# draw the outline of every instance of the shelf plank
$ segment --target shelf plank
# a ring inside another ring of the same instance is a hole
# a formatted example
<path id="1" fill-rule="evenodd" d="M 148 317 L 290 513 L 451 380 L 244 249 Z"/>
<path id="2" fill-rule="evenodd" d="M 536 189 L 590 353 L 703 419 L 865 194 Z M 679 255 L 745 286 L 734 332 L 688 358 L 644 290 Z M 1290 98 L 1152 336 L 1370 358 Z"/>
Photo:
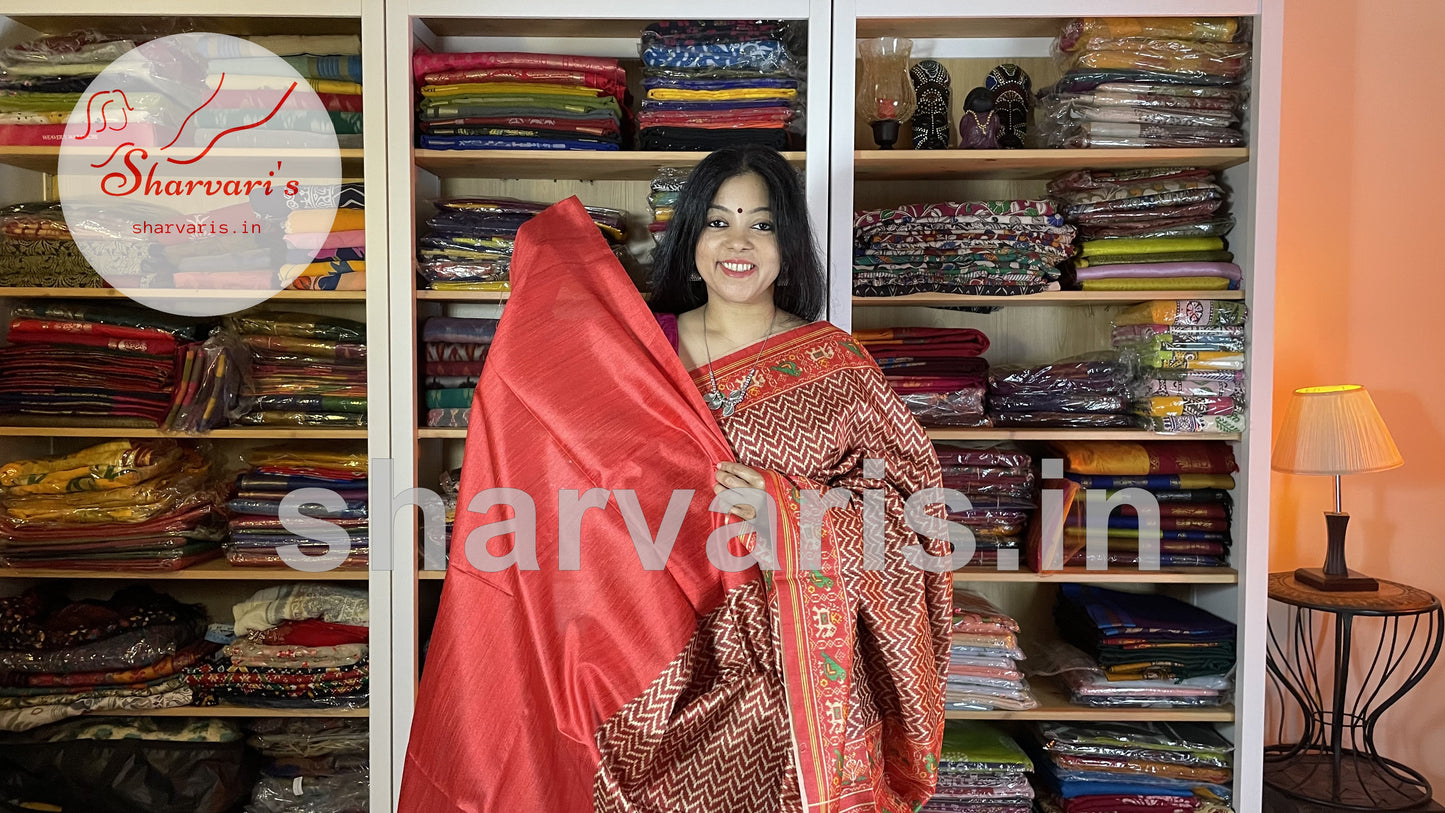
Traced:
<path id="1" fill-rule="evenodd" d="M 124 292 L 111 288 L 49 288 L 27 287 L 0 287 L 0 298 L 97 299 L 127 298 Z M 269 293 L 269 300 L 324 302 L 365 302 L 367 291 L 332 291 L 288 290 Z M 245 298 L 260 292 L 240 292 L 228 290 L 209 291 L 174 291 L 174 298 L 212 298 L 216 299 Z M 160 298 L 171 298 L 171 292 L 157 290 L 150 292 Z"/>
<path id="2" fill-rule="evenodd" d="M 976 307 L 1126 305 L 1149 301 L 1186 299 L 1220 301 L 1243 301 L 1246 293 L 1241 290 L 1216 291 L 1051 291 L 1015 296 L 995 296 L 937 293 L 922 293 L 888 297 L 868 297 L 854 296 L 851 301 L 854 307 Z"/>
<path id="3" fill-rule="evenodd" d="M 57 4 L 49 0 L 7 0 L 6 16 L 45 34 L 64 34 L 76 29 L 78 16 L 100 18 L 85 23 L 105 30 L 136 31 L 151 30 L 156 24 L 155 17 L 184 17 L 193 30 L 242 36 L 262 34 L 320 34 L 359 33 L 363 4 L 360 0 L 316 0 L 302 5 L 286 0 L 250 0 L 238 14 L 206 14 L 191 0 L 135 0 L 121 4 L 106 0 L 68 0 L 64 7 L 65 14 L 57 14 Z"/>
<path id="4" fill-rule="evenodd" d="M 1061 572 L 1041 573 L 1026 571 L 960 570 L 954 572 L 954 585 L 984 582 L 1045 583 L 1175 584 L 1237 584 L 1238 572 L 1232 568 L 1167 568 L 1155 572 L 1126 570 L 1117 568 L 1109 571 L 1089 571 L 1082 568 L 1067 568 Z M 445 571 L 420 570 L 417 577 L 422 580 L 441 580 L 445 578 Z"/>
<path id="5" fill-rule="evenodd" d="M 1000 571 L 983 568 L 956 570 L 953 575 L 955 585 L 986 582 L 1039 583 L 1104 583 L 1127 584 L 1238 584 L 1238 571 L 1232 568 L 1163 568 L 1158 571 L 1144 571 L 1115 568 L 1105 571 L 1090 571 L 1080 567 L 1070 567 L 1058 572 L 1038 573 L 1026 570 Z"/>
<path id="6" fill-rule="evenodd" d="M 1022 711 L 1001 710 L 979 711 L 946 710 L 945 719 L 964 720 L 1013 720 L 1103 722 L 1140 721 L 1169 721 L 1232 722 L 1236 719 L 1233 706 L 1198 708 L 1096 708 L 1072 704 L 1054 680 L 1035 680 L 1030 682 L 1030 688 L 1039 703 L 1038 708 Z"/>
<path id="7" fill-rule="evenodd" d="M 442 291 L 432 290 L 417 290 L 415 296 L 418 301 L 486 302 L 506 302 L 510 297 L 510 291 L 478 291 L 446 290 Z"/>
<path id="8" fill-rule="evenodd" d="M 196 580 L 281 581 L 366 581 L 370 574 L 365 570 L 337 570 L 315 573 L 305 572 L 288 568 L 234 567 L 224 557 L 177 571 L 157 572 L 125 572 L 119 571 L 48 568 L 0 568 L 0 578 L 23 578 L 113 580 L 166 580 L 173 581 Z"/>
<path id="9" fill-rule="evenodd" d="M 67 437 L 100 438 L 114 437 L 143 438 L 166 437 L 180 439 L 217 439 L 221 438 L 270 439 L 367 439 L 369 430 L 363 428 L 341 428 L 241 427 L 223 428 L 197 435 L 167 432 L 154 428 L 130 427 L 20 426 L 0 424 L 0 437 Z"/>
<path id="10" fill-rule="evenodd" d="M 417 149 L 412 152 L 415 165 L 441 177 L 483 177 L 512 179 L 651 180 L 662 166 L 693 166 L 709 153 L 702 152 L 628 151 L 473 150 L 467 151 L 429 150 Z M 805 152 L 784 152 L 784 156 L 795 166 L 803 166 Z"/>
<path id="11" fill-rule="evenodd" d="M 1113 148 L 1002 150 L 858 150 L 854 152 L 854 177 L 860 181 L 989 179 L 1049 179 L 1078 168 L 1107 169 L 1189 166 L 1220 170 L 1244 163 L 1248 160 L 1248 148 Z"/>
<path id="12" fill-rule="evenodd" d="M 980 428 L 928 428 L 927 432 L 931 440 L 1015 440 L 1038 441 L 1061 440 L 1122 440 L 1127 441 L 1150 440 L 1214 440 L 1237 441 L 1241 439 L 1241 433 L 1183 433 L 1169 434 L 1137 429 L 1047 429 L 978 427 Z"/>
<path id="13" fill-rule="evenodd" d="M 59 147 L 47 146 L 16 146 L 0 145 L 0 164 L 54 175 L 58 172 Z M 338 150 L 343 174 L 347 177 L 359 177 L 363 170 L 363 148 L 346 148 Z M 315 153 L 302 150 L 276 150 L 267 152 L 266 157 L 273 157 L 283 160 L 288 158 L 303 159 Z M 251 150 L 217 150 L 212 151 L 212 155 L 223 157 L 255 153 Z M 71 17 L 71 29 L 75 23 Z"/>
<path id="14" fill-rule="evenodd" d="M 364 718 L 370 716 L 370 708 L 338 709 L 323 708 L 309 709 L 275 709 L 220 705 L 216 706 L 183 706 L 160 709 L 138 710 L 119 709 L 87 712 L 88 715 L 99 716 L 180 717 L 233 717 L 256 718 Z"/>
<path id="15" fill-rule="evenodd" d="M 927 432 L 931 440 L 1014 440 L 1037 441 L 1060 440 L 1158 440 L 1177 439 L 1238 441 L 1243 436 L 1239 433 L 1196 433 L 1168 434 L 1139 429 L 1050 429 L 971 427 L 967 428 L 928 428 Z M 426 439 L 465 439 L 467 431 L 465 427 L 419 427 L 416 437 Z"/>

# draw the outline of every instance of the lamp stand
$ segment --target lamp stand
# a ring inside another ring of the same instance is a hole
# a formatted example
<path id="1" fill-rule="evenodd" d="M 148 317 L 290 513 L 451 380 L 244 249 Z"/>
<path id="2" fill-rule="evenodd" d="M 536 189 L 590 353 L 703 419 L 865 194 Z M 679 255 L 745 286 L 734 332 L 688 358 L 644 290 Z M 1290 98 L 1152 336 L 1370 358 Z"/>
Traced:
<path id="1" fill-rule="evenodd" d="M 1345 541 L 1349 515 L 1341 510 L 1340 476 L 1335 474 L 1335 512 L 1325 512 L 1327 531 L 1327 554 L 1323 568 L 1300 568 L 1295 571 L 1295 577 L 1298 582 L 1320 591 L 1335 592 L 1352 591 L 1369 592 L 1378 590 L 1378 582 L 1373 578 L 1347 568 L 1345 557 Z"/>

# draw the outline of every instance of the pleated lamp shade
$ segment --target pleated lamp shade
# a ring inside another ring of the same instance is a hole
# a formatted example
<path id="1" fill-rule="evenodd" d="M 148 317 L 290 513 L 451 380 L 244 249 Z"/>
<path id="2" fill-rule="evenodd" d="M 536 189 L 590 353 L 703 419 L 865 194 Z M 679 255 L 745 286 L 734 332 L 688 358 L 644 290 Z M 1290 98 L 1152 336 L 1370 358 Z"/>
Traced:
<path id="1" fill-rule="evenodd" d="M 1385 424 L 1367 391 L 1360 385 L 1338 385 L 1300 388 L 1295 390 L 1288 404 L 1272 457 L 1272 468 L 1277 471 L 1311 475 L 1340 475 L 1381 471 L 1402 466 L 1403 460 Z"/>

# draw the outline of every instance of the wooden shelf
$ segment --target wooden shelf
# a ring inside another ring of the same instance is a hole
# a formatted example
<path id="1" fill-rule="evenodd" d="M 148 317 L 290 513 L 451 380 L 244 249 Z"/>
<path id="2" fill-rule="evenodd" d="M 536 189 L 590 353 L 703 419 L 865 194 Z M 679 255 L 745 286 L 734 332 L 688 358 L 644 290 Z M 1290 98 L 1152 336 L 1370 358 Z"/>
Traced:
<path id="1" fill-rule="evenodd" d="M 184 706 L 160 709 L 138 710 L 119 709 L 87 712 L 87 714 L 97 716 L 186 717 L 234 717 L 257 718 L 365 718 L 370 716 L 370 708 L 354 708 L 278 709 L 220 705 L 216 706 Z"/>
<path id="2" fill-rule="evenodd" d="M 1038 441 L 1061 440 L 1121 440 L 1125 441 L 1182 439 L 1195 440 L 1214 440 L 1237 441 L 1241 439 L 1241 433 L 1160 433 L 1149 430 L 1129 429 L 1065 429 L 993 428 L 982 427 L 978 428 L 928 428 L 927 432 L 931 440 L 1016 440 Z"/>
<path id="3" fill-rule="evenodd" d="M 415 165 L 441 177 L 480 177 L 521 179 L 612 180 L 651 180 L 662 166 L 693 166 L 706 156 L 707 152 L 626 151 L 481 150 L 457 151 L 415 149 L 412 154 Z M 802 166 L 805 153 L 788 151 L 785 155 L 793 165 Z"/>
<path id="4" fill-rule="evenodd" d="M 51 174 L 57 174 L 60 147 L 46 146 L 18 146 L 0 145 L 0 164 Z M 360 177 L 362 172 L 363 148 L 345 148 L 338 150 L 343 175 L 347 177 Z M 302 150 L 283 150 L 265 151 L 266 158 L 274 157 L 283 161 L 288 158 L 303 159 L 309 156 L 314 157 L 315 153 Z M 215 149 L 209 154 L 218 157 L 238 157 L 248 154 L 261 154 L 256 151 L 240 149 L 232 150 Z M 96 154 L 104 156 L 104 151 Z M 216 32 L 207 27 L 207 31 Z"/>
<path id="5" fill-rule="evenodd" d="M 5 14 L 17 22 L 46 34 L 63 34 L 76 30 L 80 15 L 97 18 L 83 22 L 88 26 L 117 31 L 148 31 L 156 25 L 155 17 L 181 17 L 197 31 L 244 36 L 263 34 L 319 34 L 360 33 L 361 3 L 356 0 L 318 0 L 304 4 L 280 0 L 251 0 L 242 7 L 233 7 L 231 15 L 204 14 L 192 0 L 140 0 L 119 4 L 106 0 L 68 0 L 63 9 L 68 13 L 57 14 L 58 5 L 48 0 L 7 0 Z"/>
<path id="6" fill-rule="evenodd" d="M 1105 571 L 1091 571 L 1081 567 L 1070 567 L 1058 572 L 1038 573 L 1025 570 L 1011 571 L 997 571 L 984 568 L 958 570 L 953 573 L 955 585 L 986 582 L 1042 583 L 1182 584 L 1238 584 L 1238 572 L 1232 568 L 1164 568 L 1158 571 L 1144 571 L 1115 568 Z"/>
<path id="7" fill-rule="evenodd" d="M 944 713 L 947 719 L 970 720 L 1017 720 L 1098 722 L 1155 721 L 1236 722 L 1233 706 L 1197 708 L 1096 708 L 1072 704 L 1055 680 L 1030 680 L 1030 689 L 1040 704 L 1037 708 L 1024 711 L 997 710 L 987 711 L 970 711 L 948 710 Z"/>
<path id="8" fill-rule="evenodd" d="M 1232 568 L 1166 568 L 1159 571 L 1131 571 L 1118 568 L 1107 571 L 1089 571 L 1082 568 L 1067 568 L 1062 572 L 1040 573 L 1025 571 L 960 570 L 954 572 L 954 585 L 985 582 L 1039 583 L 1103 583 L 1126 584 L 1237 584 L 1238 572 Z M 445 578 L 445 571 L 419 570 L 417 578 L 423 580 L 441 580 Z"/>
<path id="9" fill-rule="evenodd" d="M 0 287 L 0 298 L 68 298 L 99 299 L 128 298 L 122 291 L 110 288 L 48 288 L 26 287 Z M 326 302 L 365 302 L 367 291 L 335 291 L 291 290 L 287 289 L 268 294 L 270 300 Z M 260 292 L 242 292 L 226 290 L 210 291 L 174 291 L 174 298 L 212 298 L 216 299 L 245 298 L 260 294 Z M 170 299 L 171 292 L 157 290 L 150 293 Z"/>
<path id="10" fill-rule="evenodd" d="M 1002 179 L 1012 180 L 1050 179 L 1079 168 L 1110 169 L 1189 166 L 1219 170 L 1245 163 L 1248 159 L 1248 148 L 1114 148 L 1003 150 L 857 150 L 854 154 L 854 176 L 858 181 L 915 180 Z"/>
<path id="11" fill-rule="evenodd" d="M 510 291 L 480 291 L 446 290 L 442 291 L 432 290 L 418 290 L 414 296 L 419 301 L 485 302 L 506 302 L 510 297 Z"/>
<path id="12" fill-rule="evenodd" d="M 48 578 L 126 580 L 208 580 L 273 581 L 366 581 L 370 574 L 365 570 L 337 570 L 315 573 L 304 572 L 290 568 L 234 567 L 224 557 L 177 571 L 155 572 L 132 572 L 46 568 L 0 568 L 0 578 Z"/>
<path id="13" fill-rule="evenodd" d="M 1052 291 L 1016 296 L 995 296 L 937 293 L 922 293 L 888 297 L 852 297 L 853 307 L 969 307 L 1032 306 L 1079 306 L 1126 305 L 1149 301 L 1188 299 L 1218 301 L 1243 301 L 1246 293 L 1241 290 L 1215 291 Z"/>
<path id="14" fill-rule="evenodd" d="M 0 424 L 0 437 L 71 437 L 94 438 L 117 437 L 143 438 L 164 437 L 199 440 L 224 438 L 269 439 L 367 439 L 369 430 L 363 428 L 345 428 L 235 427 L 218 429 L 199 435 L 166 432 L 153 428 L 131 427 L 85 427 L 63 426 L 11 426 Z"/>
<path id="15" fill-rule="evenodd" d="M 1243 436 L 1239 433 L 1162 433 L 1139 429 L 1058 429 L 1002 428 L 981 427 L 977 428 L 934 428 L 926 429 L 931 440 L 987 441 L 998 440 L 1033 441 L 1068 440 L 1160 440 L 1177 439 L 1238 441 Z M 423 439 L 465 439 L 467 432 L 466 427 L 419 427 L 416 436 Z"/>

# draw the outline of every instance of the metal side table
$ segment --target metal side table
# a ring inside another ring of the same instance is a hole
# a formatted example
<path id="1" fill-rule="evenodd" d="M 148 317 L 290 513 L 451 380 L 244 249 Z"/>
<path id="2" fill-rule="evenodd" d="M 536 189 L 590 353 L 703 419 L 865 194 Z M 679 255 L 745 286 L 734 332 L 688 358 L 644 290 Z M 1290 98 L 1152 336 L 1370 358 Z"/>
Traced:
<path id="1" fill-rule="evenodd" d="M 1283 695 L 1293 696 L 1303 717 L 1303 733 L 1298 742 L 1265 747 L 1264 780 L 1271 790 L 1326 811 L 1396 811 L 1422 807 L 1431 801 L 1431 785 L 1419 771 L 1380 755 L 1374 742 L 1375 730 L 1381 715 L 1416 685 L 1434 663 L 1440 651 L 1445 620 L 1440 601 L 1428 592 L 1381 579 L 1378 592 L 1323 592 L 1296 582 L 1292 572 L 1270 574 L 1269 599 L 1287 605 L 1286 629 L 1270 628 L 1267 665 L 1272 682 Z M 1356 618 L 1378 618 L 1379 640 L 1356 639 Z M 1315 646 L 1323 624 L 1333 627 L 1332 659 L 1324 661 Z M 1365 673 L 1351 681 L 1351 654 L 1374 649 Z"/>

